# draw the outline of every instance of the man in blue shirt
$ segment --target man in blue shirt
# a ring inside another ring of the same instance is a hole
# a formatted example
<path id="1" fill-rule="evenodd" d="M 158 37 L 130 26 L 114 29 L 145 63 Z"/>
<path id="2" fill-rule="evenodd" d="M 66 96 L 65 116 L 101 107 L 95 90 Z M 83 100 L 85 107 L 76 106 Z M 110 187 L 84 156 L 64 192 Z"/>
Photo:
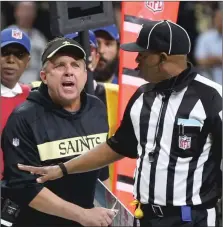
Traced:
<path id="1" fill-rule="evenodd" d="M 90 52 L 91 56 L 89 58 L 91 59 L 88 59 L 89 61 L 88 69 L 93 72 L 94 72 L 95 68 L 96 68 L 99 61 L 99 56 L 100 58 L 98 51 L 98 45 L 96 37 L 94 33 L 90 29 L 89 31 L 89 36 L 90 48 Z M 71 33 L 64 36 L 67 38 L 69 38 L 75 40 L 79 43 L 81 43 L 80 36 L 79 37 L 79 32 L 73 32 L 75 33 Z"/>
<path id="2" fill-rule="evenodd" d="M 197 45 L 195 49 L 195 60 L 196 58 L 198 64 L 206 77 L 209 77 L 216 82 L 220 84 L 222 84 L 222 14 L 221 10 L 217 10 L 215 13 L 213 21 L 214 24 L 214 28 L 207 31 L 207 32 L 203 33 L 199 36 L 197 41 Z"/>

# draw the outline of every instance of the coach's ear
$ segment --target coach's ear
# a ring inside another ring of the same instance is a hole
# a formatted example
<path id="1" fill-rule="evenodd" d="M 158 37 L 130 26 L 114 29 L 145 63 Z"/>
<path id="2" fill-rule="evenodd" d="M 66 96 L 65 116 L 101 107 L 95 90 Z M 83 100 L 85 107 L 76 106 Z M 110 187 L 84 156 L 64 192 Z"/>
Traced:
<path id="1" fill-rule="evenodd" d="M 40 72 L 40 77 L 43 83 L 46 84 L 47 84 L 46 76 L 46 72 L 43 70 L 41 71 Z"/>

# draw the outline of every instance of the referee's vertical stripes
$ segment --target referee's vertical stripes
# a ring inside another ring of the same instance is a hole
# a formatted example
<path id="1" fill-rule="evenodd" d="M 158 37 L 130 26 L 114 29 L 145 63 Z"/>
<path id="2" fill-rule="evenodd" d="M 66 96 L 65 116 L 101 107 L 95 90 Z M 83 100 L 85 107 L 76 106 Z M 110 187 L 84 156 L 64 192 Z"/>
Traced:
<path id="1" fill-rule="evenodd" d="M 178 94 L 177 92 L 177 95 L 173 93 L 170 98 L 168 104 L 165 116 L 164 121 L 163 135 L 161 139 L 161 144 L 162 152 L 159 153 L 156 170 L 155 176 L 155 180 L 154 201 L 155 204 L 166 205 L 166 201 L 162 201 L 164 200 L 161 198 L 166 198 L 167 178 L 167 171 L 169 160 L 170 151 L 174 126 L 174 121 L 176 114 L 185 92 L 187 88 L 186 88 Z"/>
<path id="2" fill-rule="evenodd" d="M 201 204 L 200 191 L 202 184 L 202 180 L 203 174 L 204 164 L 207 160 L 209 156 L 210 150 L 211 141 L 210 134 L 209 134 L 205 142 L 205 143 L 202 154 L 201 155 L 197 163 L 197 168 L 194 172 L 194 174 L 193 181 L 197 183 L 193 184 L 192 195 L 192 204 L 197 205 L 197 204 Z"/>
<path id="3" fill-rule="evenodd" d="M 192 157 L 184 158 L 178 157 L 176 162 L 175 169 L 175 176 L 173 188 L 173 205 L 178 206 L 181 204 L 185 204 L 186 200 L 187 179 L 188 178 L 189 166 L 190 161 L 191 163 Z"/>
<path id="4" fill-rule="evenodd" d="M 137 141 L 140 141 L 140 114 L 143 104 L 143 94 L 141 94 L 137 100 L 134 103 L 131 109 L 130 114 L 131 119 L 133 126 L 136 138 L 137 138 Z M 142 148 L 140 143 L 139 142 L 137 147 L 139 158 L 142 154 Z M 135 172 L 135 182 L 138 182 L 138 171 L 136 167 Z M 137 161 L 137 167 L 142 159 L 138 158 Z M 134 188 L 134 195 L 138 194 L 135 187 Z"/>
<path id="5" fill-rule="evenodd" d="M 220 111 L 219 114 L 220 119 L 222 120 L 222 111 Z"/>
<path id="6" fill-rule="evenodd" d="M 217 119 L 218 125 L 212 126 L 211 130 L 203 142 L 204 143 L 202 155 L 199 157 L 198 164 L 203 163 L 199 165 L 204 167 L 199 171 L 202 171 L 201 186 L 193 196 L 192 201 L 194 205 L 206 202 L 213 199 L 214 201 L 216 194 L 216 187 L 218 187 L 216 180 L 218 180 L 220 174 L 222 180 L 222 174 L 218 168 L 220 164 L 222 157 L 222 134 L 220 133 L 218 128 L 223 128 L 220 120 L 221 118 Z M 222 111 L 222 86 L 199 75 L 199 74 L 195 77 L 195 81 L 197 90 L 201 95 L 203 91 L 204 92 L 209 92 L 210 97 L 214 97 L 214 101 L 215 103 L 214 107 L 219 109 L 212 109 L 213 103 L 208 102 L 203 99 L 202 105 L 204 106 L 205 112 L 211 114 L 213 118 L 217 118 L 218 113 Z M 219 134 L 215 134 L 213 139 L 213 133 L 217 130 Z M 207 195 L 207 188 L 211 188 L 209 190 L 208 197 Z M 196 191 L 196 187 L 194 183 L 194 192 Z M 219 182 L 220 186 L 223 183 Z M 204 124 L 207 126 L 208 124 Z"/>
<path id="7" fill-rule="evenodd" d="M 147 137 L 145 141 L 146 143 L 146 154 L 144 157 L 143 167 L 143 171 L 141 175 L 140 193 L 143 195 L 142 198 L 143 201 L 148 201 L 149 189 L 149 184 L 148 177 L 150 176 L 151 166 L 149 162 L 149 152 L 154 150 L 154 144 L 156 129 L 156 127 L 155 127 L 157 123 L 156 119 L 158 118 L 160 109 L 162 104 L 162 96 L 160 95 L 158 95 L 155 99 L 152 106 L 152 110 L 150 115 L 149 124 L 151 127 L 148 128 Z"/>
<path id="8" fill-rule="evenodd" d="M 205 150 L 204 154 L 203 152 L 205 143 L 207 139 L 208 134 L 207 136 L 203 131 L 202 135 L 205 137 L 202 139 L 200 139 L 200 145 L 199 150 L 195 151 L 197 152 L 196 156 L 194 153 L 194 156 L 192 160 L 189 164 L 189 169 L 188 174 L 189 176 L 186 182 L 187 184 L 186 199 L 186 203 L 190 203 L 191 205 L 193 202 L 193 198 L 195 195 L 195 199 L 199 201 L 199 195 L 196 194 L 199 190 L 198 186 L 202 180 L 203 167 L 203 163 L 207 160 L 209 152 L 209 150 Z M 201 126 L 201 130 L 205 131 L 205 126 L 207 125 L 203 126 L 205 122 L 204 122 L 206 118 L 206 114 L 203 106 L 200 100 L 198 100 L 193 109 L 190 113 L 189 118 L 194 119 L 200 119 L 200 122 L 204 123 Z M 199 155 L 199 159 L 195 161 L 195 160 Z M 195 203 L 198 204 L 200 203 Z"/>
<path id="9" fill-rule="evenodd" d="M 145 187 L 144 183 L 143 186 L 141 183 L 142 171 L 144 160 L 146 153 L 146 146 L 147 136 L 149 124 L 149 119 L 151 119 L 150 115 L 151 111 L 151 108 L 155 99 L 155 92 L 153 96 L 148 96 L 147 93 L 145 93 L 142 100 L 143 104 L 140 115 L 140 125 L 139 123 L 140 131 L 140 144 L 142 149 L 142 153 L 139 159 L 141 160 L 141 161 L 137 167 L 138 169 L 138 176 L 136 188 L 138 197 L 137 198 L 138 200 L 142 199 L 139 197 L 144 193 L 140 192 L 141 186 Z"/>
<path id="10" fill-rule="evenodd" d="M 202 182 L 203 170 L 204 164 L 208 158 L 210 150 L 211 143 L 210 142 L 210 135 L 206 134 L 207 133 L 202 132 L 202 136 L 203 134 L 204 136 L 203 140 L 200 140 L 200 145 L 201 143 L 200 150 L 200 155 L 197 162 L 195 163 L 197 164 L 195 168 L 193 178 L 190 179 L 197 183 L 192 184 L 192 182 L 190 182 L 188 177 L 187 184 L 191 183 L 191 187 L 187 187 L 187 196 L 188 198 L 192 198 L 192 201 L 188 201 L 188 199 L 187 198 L 187 202 L 193 203 L 194 205 L 199 204 L 201 203 L 200 199 L 200 195 L 199 195 Z M 204 125 L 206 117 L 207 117 L 203 106 L 200 100 L 199 99 L 195 106 L 191 112 L 189 116 L 191 119 L 195 119 L 199 116 L 201 123 L 202 121 L 202 127 L 201 131 L 205 130 L 206 123 L 204 127 Z"/>
<path id="11" fill-rule="evenodd" d="M 212 209 L 207 209 L 207 227 L 212 227 L 216 226 L 216 208 L 210 208 Z"/>
<path id="12" fill-rule="evenodd" d="M 158 156 L 160 152 L 161 145 L 160 144 L 162 138 L 164 125 L 164 121 L 165 115 L 169 101 L 170 96 L 166 94 L 165 97 L 162 98 L 162 106 L 160 109 L 159 117 L 157 119 L 157 133 L 155 136 L 155 147 L 153 153 L 154 151 L 154 162 L 151 163 L 150 181 L 149 190 L 149 195 L 148 202 L 153 203 L 154 203 L 155 197 L 155 189 L 154 185 L 156 184 L 155 179 L 156 181 L 156 171 L 158 159 Z M 162 185 L 163 187 L 163 184 Z"/>
<path id="13" fill-rule="evenodd" d="M 143 165 L 143 163 L 145 155 L 145 148 L 147 135 L 150 116 L 151 108 L 153 104 L 155 97 L 155 93 L 153 97 L 147 97 L 145 93 L 138 98 L 133 105 L 130 113 L 133 124 L 133 126 L 137 140 L 140 141 L 137 148 L 139 157 L 137 161 L 137 165 L 135 182 L 137 182 L 135 187 L 134 188 L 134 194 L 137 194 L 137 199 L 140 200 L 140 195 L 143 193 L 140 193 L 141 179 L 141 173 Z"/>
<path id="14" fill-rule="evenodd" d="M 173 92 L 165 100 L 160 93 L 153 92 L 149 93 L 145 92 L 133 103 L 130 114 L 135 134 L 138 141 L 138 155 L 136 172 L 135 177 L 134 193 L 135 197 L 143 203 L 151 203 L 151 204 L 180 206 L 185 205 L 196 205 L 208 202 L 216 197 L 217 171 L 220 154 L 216 154 L 215 150 L 219 151 L 221 145 L 218 138 L 216 146 L 211 138 L 214 128 L 210 128 L 215 120 L 220 128 L 222 109 L 219 99 L 221 99 L 221 93 L 218 86 L 198 75 L 194 75 L 195 79 L 189 86 L 177 92 Z M 179 147 L 179 140 L 181 135 L 187 135 L 189 148 L 185 150 Z M 180 135 L 178 121 L 179 118 L 187 120 L 192 125 L 184 126 L 185 134 Z M 155 153 L 154 162 L 150 162 L 149 157 L 150 151 Z M 217 104 L 213 110 L 211 107 L 211 100 L 214 99 Z M 198 125 L 194 125 L 192 122 L 197 120 Z M 208 186 L 211 191 L 207 194 Z M 208 92 L 211 96 L 204 96 Z M 209 195 L 213 196 L 211 199 Z M 211 115 L 214 119 L 210 118 Z"/>
<path id="15" fill-rule="evenodd" d="M 166 203 L 174 205 L 179 205 L 174 203 L 178 202 L 179 201 L 174 201 L 174 197 L 177 192 L 176 190 L 178 190 L 174 185 L 175 178 L 177 175 L 182 176 L 182 180 L 180 184 L 179 179 L 178 177 L 177 182 L 179 186 L 181 183 L 184 184 L 184 182 L 187 178 L 187 176 L 183 176 L 182 173 L 188 169 L 189 171 L 188 176 L 190 173 L 190 167 L 185 164 L 182 166 L 187 169 L 180 169 L 175 166 L 179 163 L 177 162 L 182 162 L 184 160 L 177 158 L 172 158 L 175 156 L 171 155 L 171 154 L 177 150 L 178 144 L 179 135 L 178 132 L 178 126 L 175 130 L 175 138 L 173 138 L 171 145 L 170 154 L 170 159 L 168 167 L 167 188 L 167 193 L 166 191 L 167 199 Z M 186 91 L 183 96 L 177 112 L 175 118 L 175 125 L 177 125 L 177 119 L 179 118 L 183 118 L 188 119 L 191 111 L 193 109 L 199 98 L 197 97 L 196 92 L 193 86 L 191 85 L 190 87 L 186 88 Z M 184 190 L 184 194 L 180 193 L 183 198 L 186 198 L 186 195 L 187 185 L 183 185 L 186 186 Z M 195 169 L 195 165 L 193 169 Z M 177 152 L 180 152 L 180 148 L 179 151 Z M 182 186 L 181 189 L 182 191 Z"/>

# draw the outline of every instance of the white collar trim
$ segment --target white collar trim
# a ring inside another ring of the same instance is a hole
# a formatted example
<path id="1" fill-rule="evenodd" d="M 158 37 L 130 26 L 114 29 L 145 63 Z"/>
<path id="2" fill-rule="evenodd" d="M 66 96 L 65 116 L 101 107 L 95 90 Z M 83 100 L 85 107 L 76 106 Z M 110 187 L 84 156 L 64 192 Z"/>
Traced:
<path id="1" fill-rule="evenodd" d="M 14 88 L 11 89 L 6 87 L 7 86 L 5 86 L 1 84 L 1 96 L 4 97 L 14 97 L 19 94 L 22 94 L 23 92 L 21 87 L 19 83 L 17 83 Z"/>

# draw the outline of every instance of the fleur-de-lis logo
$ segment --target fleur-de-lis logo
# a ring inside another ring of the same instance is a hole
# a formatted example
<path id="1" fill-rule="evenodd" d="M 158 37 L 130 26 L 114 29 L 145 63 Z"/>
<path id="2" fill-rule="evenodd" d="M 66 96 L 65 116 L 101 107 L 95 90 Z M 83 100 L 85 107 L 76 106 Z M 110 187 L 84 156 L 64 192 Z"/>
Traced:
<path id="1" fill-rule="evenodd" d="M 12 144 L 14 145 L 12 146 L 18 147 L 20 143 L 19 139 L 17 138 L 13 138 Z"/>
<path id="2" fill-rule="evenodd" d="M 70 42 L 66 41 L 62 43 L 65 45 L 70 44 Z"/>

